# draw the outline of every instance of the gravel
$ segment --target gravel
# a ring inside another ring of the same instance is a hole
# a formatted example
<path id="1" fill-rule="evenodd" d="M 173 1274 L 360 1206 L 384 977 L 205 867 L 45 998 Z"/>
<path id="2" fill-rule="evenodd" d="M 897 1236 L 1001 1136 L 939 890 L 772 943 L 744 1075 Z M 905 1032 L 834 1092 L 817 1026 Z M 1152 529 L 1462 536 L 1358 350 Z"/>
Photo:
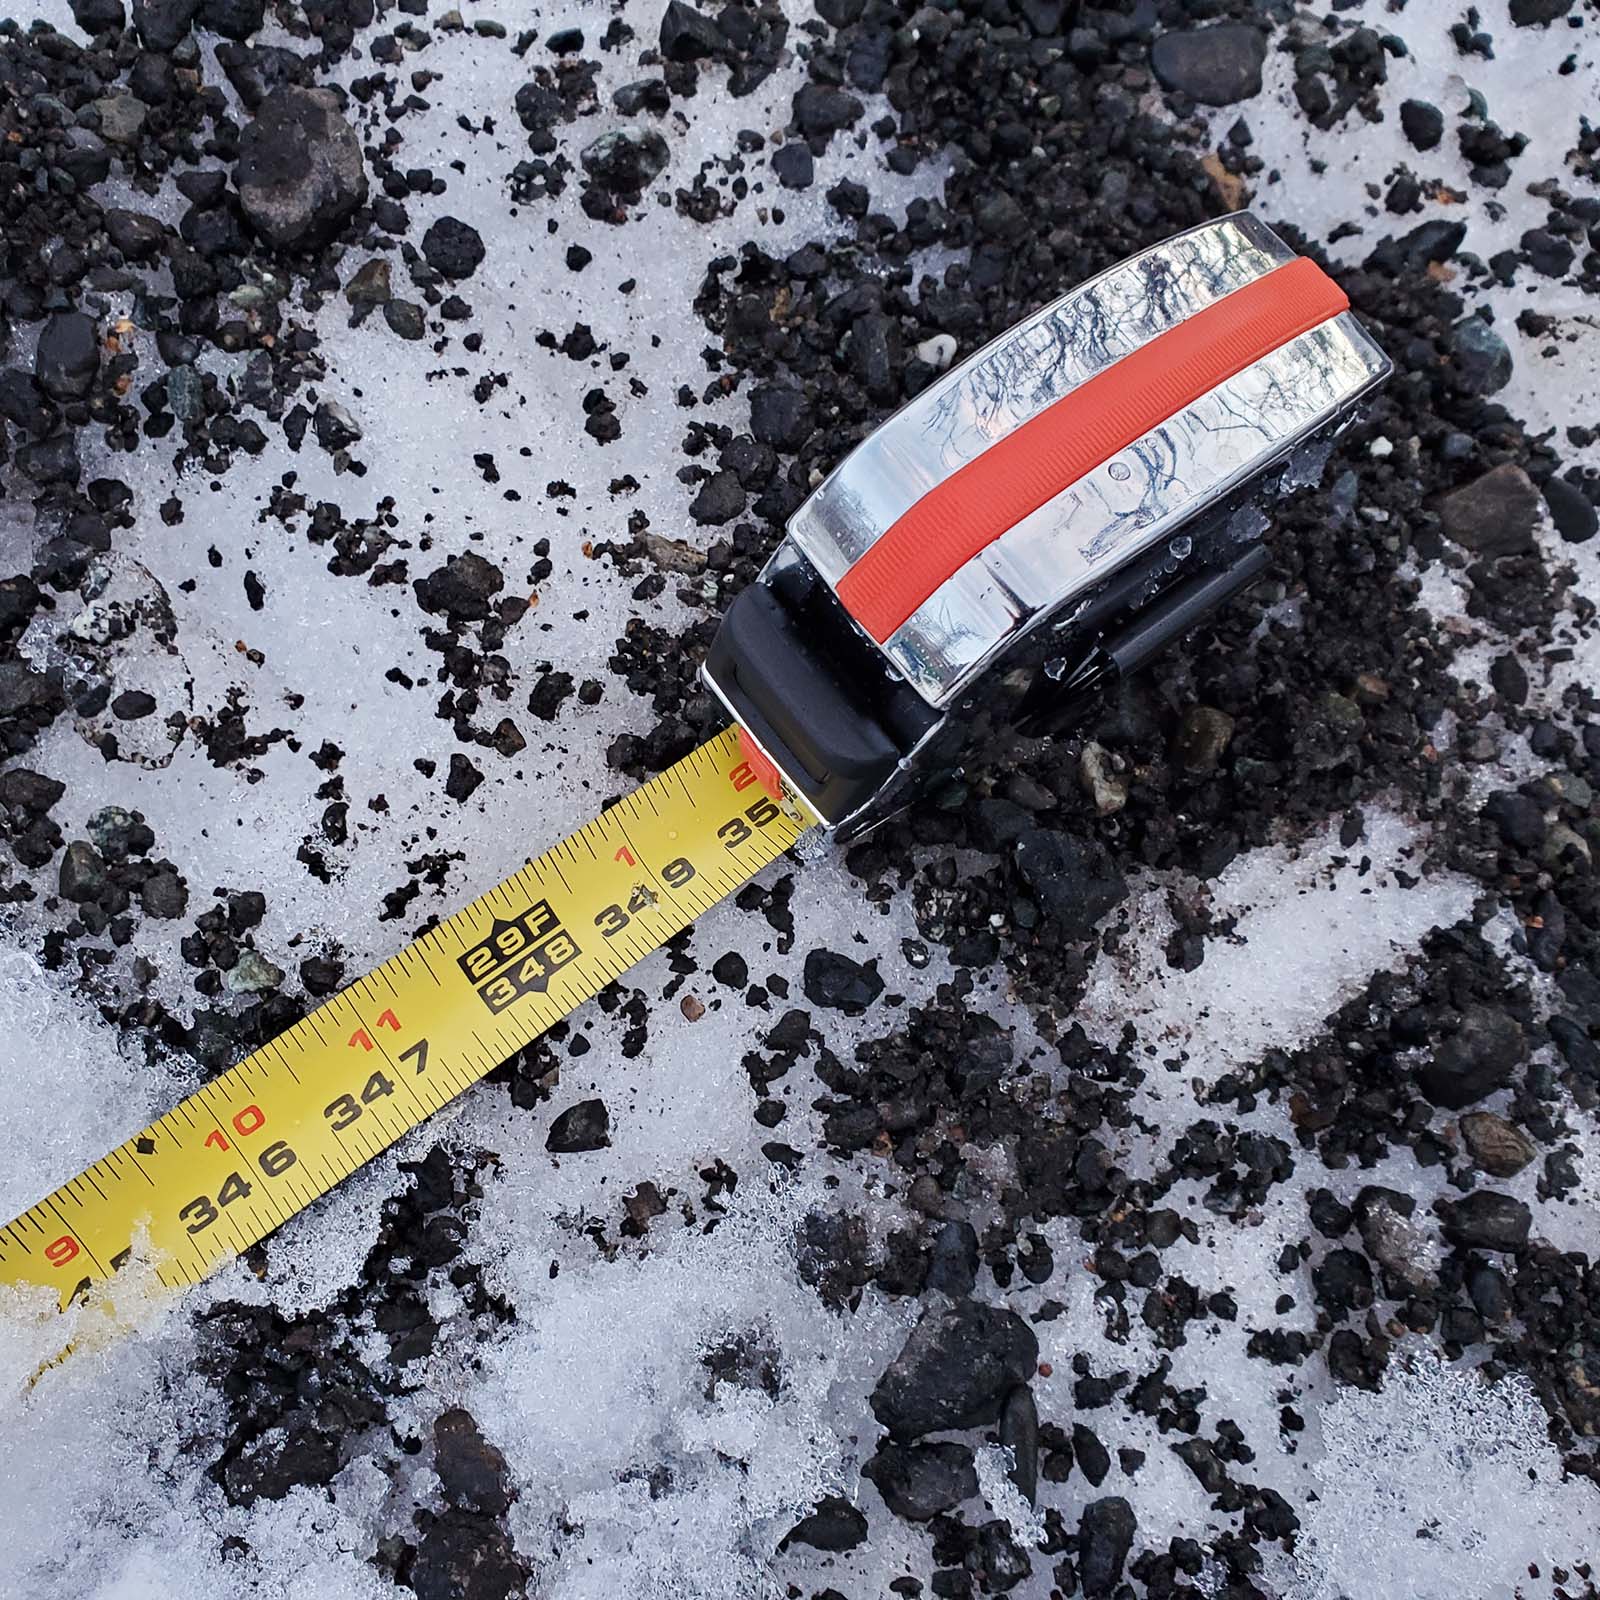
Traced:
<path id="1" fill-rule="evenodd" d="M 52 1598 L 157 1570 L 166 1589 L 462 1596 L 641 1594 L 1062 1595 L 1579 1593 L 1600 1472 L 1600 1323 L 1593 1290 L 1600 1057 L 1600 731 L 1593 690 L 1600 481 L 1587 324 L 1600 280 L 1600 151 L 1582 118 L 1597 71 L 1584 12 L 1553 0 L 1476 13 L 1018 0 L 992 9 L 663 5 L 532 19 L 335 3 L 307 13 L 220 0 L 50 0 L 60 27 L 0 32 L 0 523 L 0 834 L 7 921 L 6 1194 L 19 1208 L 720 725 L 694 674 L 716 624 L 806 494 L 894 409 L 1027 311 L 1153 240 L 1249 202 L 1330 268 L 1398 370 L 1322 461 L 1292 464 L 1268 530 L 1265 580 L 1060 738 L 986 730 L 940 792 L 846 852 L 778 865 L 372 1167 L 81 1378 L 51 1377 L 0 1416 L 13 1472 L 0 1586 Z"/>

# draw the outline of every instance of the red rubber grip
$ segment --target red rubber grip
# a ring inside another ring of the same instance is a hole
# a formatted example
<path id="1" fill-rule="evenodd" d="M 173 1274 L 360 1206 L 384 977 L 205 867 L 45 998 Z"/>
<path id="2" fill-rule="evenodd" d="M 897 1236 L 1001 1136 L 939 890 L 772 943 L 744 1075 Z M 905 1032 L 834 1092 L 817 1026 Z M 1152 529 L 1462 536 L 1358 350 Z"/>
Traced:
<path id="1" fill-rule="evenodd" d="M 1073 483 L 1234 375 L 1308 330 L 1349 308 L 1346 295 L 1314 262 L 1301 256 L 1232 292 L 1114 363 L 984 450 L 920 498 L 852 566 L 836 586 L 840 600 L 872 637 L 881 644 L 952 575 L 996 539 Z"/>

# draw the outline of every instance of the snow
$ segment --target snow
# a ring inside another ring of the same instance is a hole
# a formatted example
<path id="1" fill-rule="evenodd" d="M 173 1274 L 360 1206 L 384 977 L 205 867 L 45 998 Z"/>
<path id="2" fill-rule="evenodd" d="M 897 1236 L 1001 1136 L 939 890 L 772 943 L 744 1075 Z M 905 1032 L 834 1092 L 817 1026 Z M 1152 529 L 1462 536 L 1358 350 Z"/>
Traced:
<path id="1" fill-rule="evenodd" d="M 620 1594 L 658 1600 L 689 1594 L 723 1600 L 760 1592 L 771 1554 L 802 1506 L 851 1486 L 851 1442 L 839 1435 L 835 1418 L 862 1416 L 872 1384 L 904 1335 L 903 1318 L 881 1304 L 846 1322 L 825 1307 L 792 1271 L 792 1239 L 805 1198 L 783 1190 L 746 1199 L 742 1183 L 732 1214 L 709 1235 L 685 1227 L 638 1260 L 573 1264 L 534 1298 L 526 1281 L 516 1283 L 525 1318 L 518 1329 L 481 1355 L 483 1373 L 465 1399 L 476 1415 L 496 1418 L 499 1442 L 526 1488 L 512 1519 L 532 1549 L 547 1545 L 552 1520 L 569 1529 L 547 1591 L 569 1600 L 603 1600 Z M 734 1375 L 714 1381 L 709 1362 L 727 1355 Z M 665 1487 L 650 1478 L 656 1462 L 667 1465 Z"/>
<path id="2" fill-rule="evenodd" d="M 1399 875 L 1420 876 L 1423 837 L 1395 813 L 1376 810 L 1366 813 L 1362 837 L 1351 847 L 1340 846 L 1338 823 L 1295 845 L 1274 846 L 1242 854 L 1208 887 L 1212 920 L 1238 919 L 1232 935 L 1208 941 L 1204 963 L 1190 974 L 1167 968 L 1163 950 L 1176 926 L 1165 883 L 1152 883 L 1139 894 L 1128 917 L 1135 933 L 1114 959 L 1099 963 L 1077 1016 L 1092 1036 L 1112 1046 L 1129 1020 L 1136 1024 L 1141 1041 L 1157 1044 L 1162 1070 L 1206 1083 L 1274 1048 L 1293 1049 L 1375 972 L 1402 963 L 1430 929 L 1455 923 L 1470 912 L 1474 890 L 1465 878 L 1439 872 L 1408 888 Z"/>
<path id="3" fill-rule="evenodd" d="M 0 1125 L 6 1129 L 8 1159 L 0 1165 L 0 1209 L 8 1219 L 37 1200 L 42 1180 L 50 1185 L 74 1174 L 160 1114 L 181 1094 L 179 1075 L 158 1062 L 153 1068 L 135 1064 L 116 1031 L 80 1005 L 69 1002 L 55 983 L 21 950 L 9 949 L 0 958 Z"/>
<path id="4" fill-rule="evenodd" d="M 1317 1488 L 1291 1569 L 1276 1574 L 1287 1600 L 1336 1600 L 1355 1593 L 1367 1600 L 1452 1600 L 1465 1593 L 1485 1593 L 1486 1582 L 1508 1586 L 1593 1555 L 1593 1507 L 1564 1490 L 1560 1457 L 1546 1437 L 1545 1416 L 1528 1384 L 1514 1375 L 1493 1383 L 1473 1371 L 1453 1368 L 1424 1347 L 1400 1353 L 1376 1395 L 1346 1387 L 1320 1413 L 1322 1456 L 1313 1470 Z"/>
<path id="5" fill-rule="evenodd" d="M 1008 1446 L 980 1446 L 974 1453 L 976 1476 L 980 1493 L 993 1514 L 1008 1524 L 1013 1539 L 1022 1547 L 1037 1546 L 1047 1537 L 1043 1518 L 1028 1501 L 1011 1477 L 1015 1467 L 1015 1452 Z"/>
<path id="6" fill-rule="evenodd" d="M 507 1457 L 519 1490 L 511 1527 L 551 1600 L 735 1600 L 801 1584 L 878 1594 L 905 1571 L 926 1579 L 924 1540 L 888 1519 L 858 1471 L 877 1441 L 865 1400 L 912 1312 L 869 1293 L 853 1316 L 829 1311 L 797 1273 L 795 1236 L 808 1211 L 862 1207 L 875 1237 L 906 1215 L 879 1172 L 814 1156 L 790 1179 L 763 1158 L 741 1058 L 778 1016 L 696 983 L 708 1011 L 693 1024 L 662 997 L 672 973 L 658 954 L 627 979 L 652 1002 L 650 1051 L 621 1058 L 622 1020 L 588 1006 L 573 1021 L 593 1048 L 567 1059 L 545 1116 L 513 1115 L 503 1094 L 469 1095 L 270 1241 L 264 1278 L 237 1264 L 190 1297 L 30 1381 L 72 1327 L 19 1302 L 0 1308 L 0 1600 L 266 1594 L 336 1600 L 395 1593 L 368 1565 L 379 1537 L 433 1493 L 425 1460 L 404 1478 L 362 1454 L 323 1492 L 233 1508 L 179 1440 L 216 1431 L 219 1400 L 194 1367 L 197 1316 L 226 1299 L 270 1303 L 289 1316 L 332 1307 L 360 1271 L 404 1162 L 439 1141 L 496 1154 L 468 1247 L 519 1320 L 486 1331 L 443 1279 L 430 1289 L 442 1339 L 405 1377 L 418 1434 L 445 1405 L 466 1404 Z M 358 419 L 369 478 L 343 476 L 310 444 L 292 462 L 301 492 L 368 516 L 387 495 L 415 576 L 469 548 L 496 560 L 520 594 L 542 535 L 556 564 L 512 650 L 524 699 L 541 661 L 608 683 L 603 703 L 522 728 L 531 742 L 462 807 L 412 768 L 452 747 L 414 607 L 325 570 L 328 551 L 260 516 L 285 459 L 278 446 L 213 482 L 152 452 L 133 457 L 139 524 L 107 567 L 105 598 L 161 592 L 179 622 L 176 664 L 136 630 L 116 671 L 148 668 L 152 693 L 193 676 L 197 712 L 243 693 L 253 731 L 291 724 L 306 744 L 340 743 L 354 822 L 382 795 L 389 825 L 354 829 L 330 891 L 293 860 L 318 815 L 320 773 L 282 743 L 255 761 L 261 782 L 212 766 L 193 737 L 111 767 L 63 720 L 31 759 L 69 786 L 56 815 L 71 838 L 102 804 L 136 805 L 189 876 L 195 913 L 213 886 L 267 889 L 261 949 L 282 962 L 337 940 L 355 971 L 392 953 L 421 920 L 489 887 L 615 792 L 604 746 L 649 719 L 600 669 L 631 616 L 679 628 L 689 613 L 668 593 L 648 603 L 582 543 L 616 537 L 635 508 L 663 535 L 706 545 L 674 473 L 689 417 L 742 423 L 741 397 L 679 412 L 675 388 L 709 381 L 690 304 L 707 260 L 753 235 L 776 255 L 836 226 L 821 196 L 838 175 L 859 170 L 882 207 L 939 189 L 936 166 L 900 181 L 846 140 L 835 140 L 805 195 L 769 190 L 708 226 L 661 207 L 617 231 L 563 208 L 556 235 L 537 206 L 507 217 L 503 178 L 522 151 L 510 102 L 525 65 L 464 35 L 439 34 L 429 52 L 433 109 L 404 119 L 407 162 L 450 174 L 447 194 L 415 205 L 414 237 L 445 211 L 480 227 L 490 256 L 468 287 L 483 353 L 397 342 L 377 322 L 349 331 L 342 297 L 316 319 L 331 361 L 325 391 Z M 1303 1235 L 1307 1190 L 1385 1181 L 1430 1201 L 1432 1180 L 1409 1163 L 1331 1174 L 1297 1150 L 1297 1172 L 1245 1226 L 1216 1220 L 1193 1191 L 1176 1197 L 1201 1234 L 1162 1258 L 1206 1292 L 1232 1290 L 1239 1320 L 1171 1353 L 1111 1324 L 1074 1226 L 1046 1229 L 1065 1278 L 1008 1297 L 1025 1314 L 1057 1298 L 1061 1315 L 1036 1325 L 1051 1373 L 1035 1385 L 1042 1417 L 1071 1425 L 1075 1354 L 1100 1373 L 1174 1360 L 1172 1383 L 1207 1387 L 1206 1418 L 1235 1417 L 1259 1454 L 1249 1474 L 1311 1508 L 1298 1554 L 1274 1577 L 1284 1596 L 1531 1595 L 1525 1568 L 1593 1535 L 1593 1490 L 1563 1481 L 1533 1397 L 1417 1357 L 1373 1396 L 1315 1386 L 1243 1354 L 1283 1292 L 1311 1327 L 1310 1263 L 1281 1274 L 1282 1245 Z M 1364 838 L 1347 850 L 1334 830 L 1243 854 L 1215 884 L 1139 883 L 1123 948 L 1099 962 L 1078 1021 L 1108 1044 L 1130 1023 L 1159 1047 L 1136 1109 L 1165 1133 L 1205 1114 L 1204 1090 L 1229 1069 L 1309 1040 L 1329 1014 L 1473 906 L 1467 881 L 1420 869 L 1427 836 L 1399 811 L 1369 807 Z M 1248 120 L 1279 178 L 1260 203 L 1318 238 L 1355 213 L 1366 232 L 1336 248 L 1355 260 L 1394 222 L 1368 205 L 1363 185 L 1410 156 L 1392 111 L 1408 93 L 1455 105 L 1465 72 L 1502 125 L 1531 135 L 1498 221 L 1474 205 L 1467 247 L 1486 256 L 1543 218 L 1522 176 L 1558 171 L 1574 130 L 1544 115 L 1545 87 L 1496 4 L 1498 60 L 1462 67 L 1439 29 L 1406 26 L 1416 57 L 1391 66 L 1385 125 L 1315 145 L 1329 172 L 1313 175 L 1278 53 Z M 9 1216 L 170 1104 L 190 1085 L 183 1063 L 132 1061 L 86 999 L 12 952 L 0 970 L 0 1208 Z M 837 859 L 805 866 L 790 952 L 758 916 L 708 916 L 690 945 L 703 969 L 728 947 L 799 992 L 802 954 L 817 943 L 877 958 L 889 992 L 915 1007 L 949 975 L 942 954 L 914 968 L 901 947 L 918 932 L 905 898 L 870 914 Z M 1515 310 L 1547 284 L 1487 292 L 1518 362 L 1506 406 L 1536 427 L 1594 411 L 1600 356 L 1587 323 L 1548 362 L 1513 330 Z M 1166 1437 L 1119 1412 L 1117 1440 L 1148 1452 L 1130 1493 L 1147 1547 L 1220 1524 Z M 737 129 L 781 126 L 801 67 L 792 61 L 747 101 L 702 91 L 664 182 L 687 183 L 697 160 L 731 153 Z M 874 1507 L 872 1551 L 830 1559 L 777 1543 L 825 1492 Z M 1189 975 L 1165 967 L 1172 888 L 1239 920 Z M 553 1163 L 542 1146 L 549 1115 L 599 1091 L 613 1111 L 611 1150 Z M 624 1192 L 646 1176 L 670 1196 L 668 1212 L 608 1258 L 584 1229 L 598 1220 L 614 1237 Z M 137 945 L 161 970 L 154 992 L 180 1011 L 193 1003 L 175 946 L 185 924 L 142 923 Z M 582 322 L 632 362 L 620 375 L 534 346 L 533 332 Z M 452 858 L 445 884 L 414 901 L 403 924 L 377 920 L 382 899 L 424 849 Z M 997 1447 L 977 1454 L 983 1497 L 1025 1544 L 1038 1535 Z M 1583 1203 L 1562 1208 L 1558 1244 L 1595 1253 L 1600 1160 L 1593 1138 L 1582 1147 Z M 818 1123 L 805 1063 L 776 1089 L 790 1109 L 773 1137 L 810 1149 Z M 624 437 L 604 450 L 583 434 L 578 397 L 597 384 L 618 404 Z M 815 1018 L 839 1059 L 896 1022 L 886 1004 L 861 1019 Z M 744 1176 L 718 1219 L 700 1208 L 700 1170 L 720 1156 Z M 1027 1011 L 996 981 L 972 998 L 1033 1047 Z M 604 8 L 571 0 L 541 10 L 540 29 L 603 26 Z M 1429 572 L 1424 602 L 1443 620 L 1466 619 L 1459 586 Z M 1071 1526 L 1090 1491 L 1080 1477 L 1040 1494 Z M 1592 634 L 1547 695 L 1600 673 Z M 1600 557 L 1557 545 L 1545 546 L 1600 594 Z M 1313 1423 L 1292 1447 L 1277 1426 L 1285 1388 Z M 1284 1108 L 1265 1104 L 1237 1124 L 1293 1140 Z M 1157 1142 L 1134 1128 L 1116 1158 L 1136 1174 Z M 622 52 L 602 55 L 601 98 L 632 74 Z M 498 131 L 462 134 L 462 108 L 495 110 Z M 661 0 L 629 10 L 640 38 L 653 38 Z M 488 371 L 509 376 L 489 406 L 467 394 Z M 1427 163 L 1449 182 L 1463 177 L 1448 141 Z M 560 132 L 573 153 L 604 125 L 590 118 Z M 706 1359 L 738 1349 L 737 1376 L 714 1381 Z M 382 1336 L 349 1329 L 374 1365 L 388 1359 Z M 479 452 L 494 454 L 499 483 L 460 469 Z M 266 582 L 265 610 L 249 609 L 244 571 Z M 186 519 L 169 529 L 154 508 L 175 493 Z M 595 252 L 582 275 L 563 265 L 572 243 Z M 394 662 L 419 682 L 410 692 L 382 676 Z M 610 481 L 630 472 L 639 492 L 613 497 Z M 65 0 L 37 11 L 70 29 Z"/>

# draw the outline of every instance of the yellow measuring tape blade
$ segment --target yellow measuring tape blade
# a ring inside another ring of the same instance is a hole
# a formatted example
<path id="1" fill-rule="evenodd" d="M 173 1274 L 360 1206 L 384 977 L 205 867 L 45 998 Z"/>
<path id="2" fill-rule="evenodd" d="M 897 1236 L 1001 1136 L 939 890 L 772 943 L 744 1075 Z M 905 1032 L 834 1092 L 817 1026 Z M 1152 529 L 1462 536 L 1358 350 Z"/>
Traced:
<path id="1" fill-rule="evenodd" d="M 736 731 L 730 730 L 707 743 L 343 991 L 0 1230 L 0 1283 L 44 1284 L 59 1290 L 63 1306 L 127 1262 L 136 1239 L 146 1230 L 157 1275 L 169 1287 L 190 1283 L 270 1233 L 679 931 L 787 849 L 807 826 L 769 798 L 740 759 Z"/>

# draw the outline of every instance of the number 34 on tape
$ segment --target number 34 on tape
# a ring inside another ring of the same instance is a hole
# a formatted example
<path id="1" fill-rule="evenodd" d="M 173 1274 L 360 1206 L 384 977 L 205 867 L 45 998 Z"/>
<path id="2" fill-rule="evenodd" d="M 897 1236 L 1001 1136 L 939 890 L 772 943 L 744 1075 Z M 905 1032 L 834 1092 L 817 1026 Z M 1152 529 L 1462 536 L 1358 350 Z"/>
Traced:
<path id="1" fill-rule="evenodd" d="M 763 794 L 731 730 L 707 743 L 349 987 L 0 1229 L 0 1283 L 47 1284 L 66 1305 L 121 1269 L 139 1245 L 164 1285 L 186 1285 L 269 1234 L 781 855 L 808 824 Z"/>

